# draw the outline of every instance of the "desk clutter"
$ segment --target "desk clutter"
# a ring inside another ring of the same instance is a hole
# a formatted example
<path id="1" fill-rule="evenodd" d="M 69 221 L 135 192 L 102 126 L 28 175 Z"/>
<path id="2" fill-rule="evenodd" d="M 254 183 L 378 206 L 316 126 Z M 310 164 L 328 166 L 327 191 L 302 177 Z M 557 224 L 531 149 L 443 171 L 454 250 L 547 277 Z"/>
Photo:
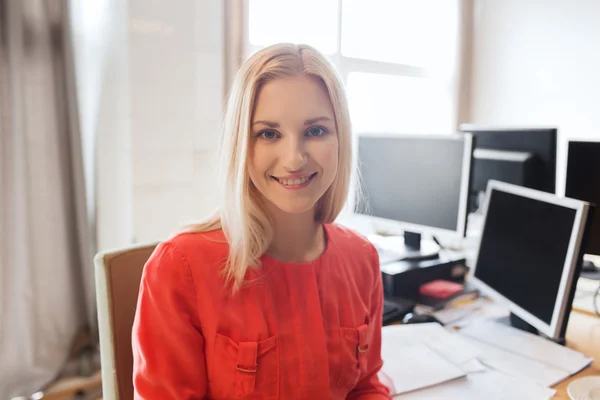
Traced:
<path id="1" fill-rule="evenodd" d="M 384 301 L 383 316 L 383 324 L 388 325 L 396 322 L 403 321 L 407 314 L 420 315 L 429 315 L 439 320 L 443 325 L 461 319 L 468 313 L 474 311 L 476 307 L 461 307 L 472 303 L 479 298 L 479 292 L 474 286 L 467 283 L 463 284 L 439 279 L 430 282 L 425 283 L 418 287 L 417 294 L 409 298 L 396 297 L 386 294 Z"/>
<path id="2" fill-rule="evenodd" d="M 405 135 L 368 134 L 358 137 L 358 155 L 363 196 L 349 222 L 370 239 L 379 253 L 384 292 L 391 296 L 414 299 L 420 286 L 435 280 L 463 283 L 468 272 L 468 281 L 487 295 L 510 306 L 510 311 L 523 320 L 525 329 L 539 332 L 558 342 L 563 341 L 574 295 L 575 283 L 585 263 L 583 255 L 600 254 L 600 215 L 594 216 L 594 203 L 600 203 L 600 142 L 570 141 L 568 145 L 565 197 L 556 194 L 558 132 L 556 128 L 499 128 L 462 125 L 458 135 Z M 471 224 L 480 219 L 481 229 L 472 230 Z M 475 233 L 471 249 L 468 243 L 470 233 Z"/>
<path id="3" fill-rule="evenodd" d="M 402 321 L 406 325 L 384 327 L 384 374 L 400 398 L 523 399 L 549 398 L 555 392 L 549 387 L 588 365 L 591 359 L 559 345 L 565 343 L 566 329 L 574 302 L 595 308 L 599 289 L 576 292 L 578 276 L 598 273 L 583 258 L 600 254 L 600 213 L 594 213 L 595 204 L 600 204 L 600 142 L 568 142 L 564 198 L 556 193 L 558 132 L 556 128 L 511 129 L 462 125 L 459 135 L 364 135 L 358 138 L 358 155 L 364 201 L 346 223 L 371 239 L 379 255 L 385 301 L 383 316 L 384 325 Z M 501 324 L 479 325 L 484 320 L 492 320 L 507 314 L 510 327 Z M 462 328 L 459 333 L 451 333 L 443 327 Z"/>
<path id="4" fill-rule="evenodd" d="M 566 199 L 493 181 L 488 187 L 487 208 L 475 260 L 468 270 L 468 277 L 456 269 L 466 259 L 459 254 L 440 251 L 438 259 L 396 261 L 380 265 L 386 296 L 405 297 L 414 303 L 404 326 L 384 326 L 382 334 L 382 379 L 392 388 L 395 398 L 412 400 L 444 398 L 478 399 L 549 399 L 557 392 L 551 387 L 590 365 L 593 360 L 578 352 L 562 346 L 575 293 L 576 280 L 580 273 L 590 216 L 594 210 L 587 203 Z M 498 322 L 499 318 L 508 315 L 508 325 Z M 460 329 L 452 332 L 448 327 Z"/>
<path id="5" fill-rule="evenodd" d="M 495 400 L 518 399 L 530 400 L 551 398 L 556 392 L 550 387 L 585 368 L 593 361 L 580 353 L 535 335 L 488 320 L 482 320 L 458 331 L 449 330 L 436 323 L 385 326 L 382 331 L 382 353 L 384 364 L 380 374 L 382 379 L 392 390 L 394 398 L 411 400 L 426 399 L 446 399 L 450 398 Z"/>

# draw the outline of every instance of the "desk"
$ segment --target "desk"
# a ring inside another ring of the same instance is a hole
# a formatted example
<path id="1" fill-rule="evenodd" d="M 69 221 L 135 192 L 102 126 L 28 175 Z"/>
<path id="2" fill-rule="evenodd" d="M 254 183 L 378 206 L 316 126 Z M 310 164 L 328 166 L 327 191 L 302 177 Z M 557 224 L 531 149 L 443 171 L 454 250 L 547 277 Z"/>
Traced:
<path id="1" fill-rule="evenodd" d="M 570 315 L 566 337 L 568 347 L 581 352 L 590 357 L 594 358 L 592 365 L 579 373 L 553 387 L 557 392 L 553 399 L 568 400 L 567 387 L 570 382 L 580 377 L 594 375 L 600 375 L 600 318 L 588 314 L 573 310 Z"/>

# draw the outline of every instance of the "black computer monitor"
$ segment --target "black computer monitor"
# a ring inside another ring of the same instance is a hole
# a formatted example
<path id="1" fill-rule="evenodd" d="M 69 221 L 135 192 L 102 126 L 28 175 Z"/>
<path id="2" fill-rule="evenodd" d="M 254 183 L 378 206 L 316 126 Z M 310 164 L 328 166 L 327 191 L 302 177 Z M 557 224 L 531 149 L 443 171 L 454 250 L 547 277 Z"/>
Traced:
<path id="1" fill-rule="evenodd" d="M 508 306 L 513 316 L 512 321 L 517 327 L 533 329 L 559 342 L 563 341 L 574 294 L 586 234 L 589 230 L 588 219 L 592 210 L 588 203 L 497 181 L 489 181 L 484 208 L 484 223 L 475 264 L 470 270 L 470 281 L 484 293 Z"/>
<path id="2" fill-rule="evenodd" d="M 475 135 L 475 145 L 470 194 L 470 211 L 474 211 L 479 207 L 478 198 L 482 192 L 485 192 L 488 180 L 493 179 L 555 194 L 556 185 L 557 128 L 508 128 L 504 129 L 480 126 L 472 124 L 462 124 L 459 130 Z"/>
<path id="3" fill-rule="evenodd" d="M 568 153 L 566 177 L 565 196 L 586 201 L 598 205 L 600 204 L 600 142 L 582 141 L 570 141 L 568 144 Z M 596 213 L 592 223 L 587 246 L 585 250 L 587 254 L 596 255 L 600 255 L 600 213 Z"/>
<path id="4" fill-rule="evenodd" d="M 377 218 L 396 221 L 404 230 L 404 241 L 405 247 L 402 258 L 424 258 L 426 251 L 421 248 L 421 234 L 464 236 L 466 227 L 468 192 L 472 151 L 472 136 L 468 134 L 442 135 L 417 135 L 396 134 L 392 135 L 364 135 L 359 137 L 358 146 L 359 169 L 364 200 L 363 205 L 358 211 Z"/>

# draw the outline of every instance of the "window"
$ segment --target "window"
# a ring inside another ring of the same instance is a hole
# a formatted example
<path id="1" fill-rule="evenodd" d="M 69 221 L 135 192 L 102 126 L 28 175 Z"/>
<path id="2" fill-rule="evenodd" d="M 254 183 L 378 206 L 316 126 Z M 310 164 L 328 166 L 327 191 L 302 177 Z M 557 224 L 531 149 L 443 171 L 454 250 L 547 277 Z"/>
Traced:
<path id="1" fill-rule="evenodd" d="M 328 56 L 338 69 L 347 88 L 351 116 L 355 133 L 364 134 L 381 132 L 416 133 L 450 133 L 456 130 L 456 95 L 459 0 L 247 0 L 248 26 L 245 52 L 247 56 L 263 47 L 279 42 L 305 43 L 314 46 Z"/>
<path id="2" fill-rule="evenodd" d="M 253 48 L 250 53 L 268 45 L 281 42 L 302 43 L 309 44 L 327 55 L 333 55 L 338 53 L 339 10 L 338 0 L 249 0 L 248 11 L 249 15 L 248 32 L 248 39 Z"/>

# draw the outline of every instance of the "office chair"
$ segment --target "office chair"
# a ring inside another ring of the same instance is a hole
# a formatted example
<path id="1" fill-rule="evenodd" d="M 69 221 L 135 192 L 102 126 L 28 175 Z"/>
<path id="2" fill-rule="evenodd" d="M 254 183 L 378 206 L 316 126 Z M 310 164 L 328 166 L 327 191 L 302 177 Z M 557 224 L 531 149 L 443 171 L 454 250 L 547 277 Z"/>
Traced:
<path id="1" fill-rule="evenodd" d="M 96 255 L 94 260 L 95 266 L 96 290 L 98 313 L 101 365 L 102 369 L 102 387 L 104 399 L 128 400 L 133 398 L 133 357 L 131 345 L 131 335 L 137 302 L 139 287 L 144 266 L 157 245 L 155 244 L 137 246 L 116 251 L 102 252 Z"/>

